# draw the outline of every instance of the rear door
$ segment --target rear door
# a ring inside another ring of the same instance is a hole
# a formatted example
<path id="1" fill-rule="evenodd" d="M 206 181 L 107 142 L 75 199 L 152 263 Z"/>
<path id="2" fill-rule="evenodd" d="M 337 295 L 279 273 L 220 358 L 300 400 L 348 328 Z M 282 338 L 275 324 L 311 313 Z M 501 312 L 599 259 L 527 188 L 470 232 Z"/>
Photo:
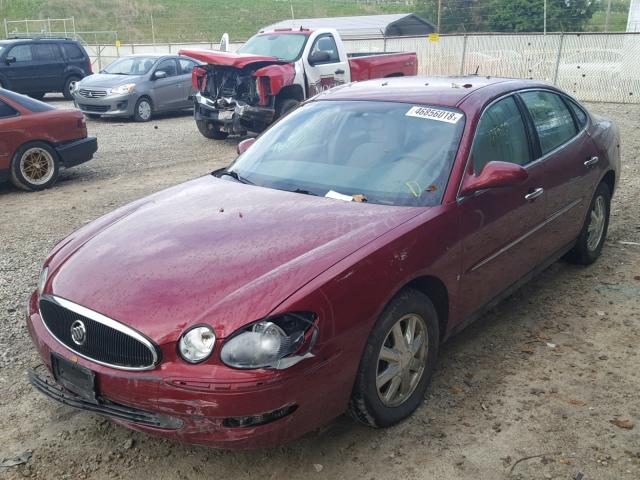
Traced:
<path id="1" fill-rule="evenodd" d="M 32 48 L 34 63 L 34 70 L 39 74 L 35 81 L 36 87 L 36 91 L 41 92 L 62 91 L 64 83 L 64 78 L 65 62 L 58 44 L 54 43 L 37 41 L 39 42 L 32 44 Z"/>
<path id="2" fill-rule="evenodd" d="M 39 74 L 37 71 L 35 62 L 33 56 L 32 49 L 30 44 L 19 44 L 11 47 L 6 56 L 7 63 L 7 67 L 4 71 L 10 82 L 12 90 L 22 93 L 36 91 L 38 83 Z"/>
<path id="3" fill-rule="evenodd" d="M 196 66 L 196 62 L 187 58 L 179 58 L 178 63 L 183 95 L 181 106 L 184 108 L 188 108 L 193 107 L 193 102 L 191 98 L 195 91 L 192 82 L 192 69 Z"/>
<path id="4" fill-rule="evenodd" d="M 540 258 L 540 225 L 544 223 L 545 209 L 545 197 L 542 191 L 544 179 L 544 162 L 534 162 L 531 132 L 523 117 L 524 108 L 514 95 L 509 95 L 494 102 L 484 110 L 477 127 L 466 175 L 471 176 L 478 175 L 489 161 L 500 161 L 520 164 L 528 171 L 528 180 L 520 186 L 484 190 L 458 200 L 463 241 L 463 254 L 461 286 L 464 314 L 469 316 L 536 267 Z"/>
<path id="5" fill-rule="evenodd" d="M 151 77 L 153 84 L 152 88 L 154 93 L 153 98 L 155 110 L 169 110 L 182 108 L 181 105 L 183 94 L 182 80 L 180 75 L 178 75 L 178 71 L 176 59 L 170 58 L 159 61 Z M 164 71 L 168 75 L 164 78 L 154 78 L 158 71 Z"/>
<path id="6" fill-rule="evenodd" d="M 307 77 L 308 89 L 308 96 L 310 97 L 320 92 L 341 84 L 347 83 L 349 79 L 349 66 L 346 54 L 341 58 L 340 52 L 333 34 L 329 33 L 324 33 L 317 36 L 313 42 L 308 54 L 304 62 L 305 72 Z"/>
<path id="7" fill-rule="evenodd" d="M 597 159 L 598 152 L 586 129 L 586 117 L 579 120 L 565 99 L 558 93 L 545 90 L 534 90 L 520 93 L 522 100 L 528 111 L 538 137 L 536 146 L 538 161 L 545 163 L 546 177 L 544 184 L 547 211 L 544 232 L 544 240 L 541 245 L 543 258 L 549 257 L 576 239 L 582 226 L 586 212 L 590 202 L 591 186 L 597 183 L 598 170 L 591 167 L 591 159 Z"/>

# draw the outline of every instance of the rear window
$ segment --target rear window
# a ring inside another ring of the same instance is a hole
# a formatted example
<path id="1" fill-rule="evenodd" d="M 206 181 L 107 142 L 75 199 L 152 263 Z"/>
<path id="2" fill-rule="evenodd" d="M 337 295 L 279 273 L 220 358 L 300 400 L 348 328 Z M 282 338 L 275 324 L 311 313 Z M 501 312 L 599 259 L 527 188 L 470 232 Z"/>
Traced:
<path id="1" fill-rule="evenodd" d="M 10 100 L 33 112 L 42 112 L 52 110 L 56 109 L 55 108 L 43 102 L 36 100 L 25 95 L 23 95 L 7 90 L 1 90 L 3 95 Z"/>
<path id="2" fill-rule="evenodd" d="M 560 97 L 556 94 L 544 91 L 523 92 L 521 96 L 532 117 L 539 137 L 541 150 L 543 155 L 555 149 L 568 141 L 577 134 L 576 127 L 572 115 Z"/>
<path id="3" fill-rule="evenodd" d="M 578 122 L 579 128 L 581 129 L 585 127 L 587 123 L 587 115 L 583 109 L 570 99 L 566 99 L 570 107 L 574 113 Z"/>
<path id="4" fill-rule="evenodd" d="M 64 51 L 66 56 L 71 60 L 80 60 L 84 59 L 84 53 L 77 45 L 66 43 L 61 45 Z"/>
<path id="5" fill-rule="evenodd" d="M 18 112 L 13 108 L 0 100 L 0 119 L 3 118 L 11 117 L 16 116 Z"/>

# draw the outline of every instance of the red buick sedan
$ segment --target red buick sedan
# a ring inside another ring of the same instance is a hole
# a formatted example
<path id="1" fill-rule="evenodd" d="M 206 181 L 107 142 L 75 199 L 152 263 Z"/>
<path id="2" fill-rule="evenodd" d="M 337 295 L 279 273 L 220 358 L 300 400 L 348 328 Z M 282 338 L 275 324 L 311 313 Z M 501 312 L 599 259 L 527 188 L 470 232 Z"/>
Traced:
<path id="1" fill-rule="evenodd" d="M 86 124 L 82 113 L 76 109 L 57 109 L 45 103 L 17 93 L 0 88 L 0 183 L 9 179 L 16 187 L 30 191 L 42 190 L 51 186 L 57 181 L 61 166 L 69 168 L 90 160 L 97 149 L 96 137 L 88 137 Z"/>
<path id="2" fill-rule="evenodd" d="M 242 141 L 237 159 L 230 167 L 129 204 L 80 229 L 54 248 L 44 264 L 38 287 L 28 303 L 28 328 L 44 364 L 30 372 L 31 383 L 47 396 L 72 406 L 105 415 L 130 428 L 186 441 L 226 448 L 257 448 L 291 440 L 349 410 L 355 419 L 374 427 L 389 427 L 410 415 L 422 402 L 442 342 L 546 266 L 563 256 L 584 265 L 597 260 L 603 246 L 620 165 L 619 132 L 609 120 L 591 114 L 568 94 L 538 82 L 478 77 L 448 78 L 413 78 L 379 80 L 347 85 L 319 95 L 281 120 L 256 140 Z"/>

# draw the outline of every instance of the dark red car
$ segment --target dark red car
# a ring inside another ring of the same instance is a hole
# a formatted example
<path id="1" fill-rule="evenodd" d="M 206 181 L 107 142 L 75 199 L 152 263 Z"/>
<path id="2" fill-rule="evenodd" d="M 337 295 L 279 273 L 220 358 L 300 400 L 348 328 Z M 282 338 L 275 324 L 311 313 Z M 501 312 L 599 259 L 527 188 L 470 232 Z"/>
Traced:
<path id="1" fill-rule="evenodd" d="M 45 365 L 30 372 L 31 383 L 46 395 L 69 405 L 106 415 L 131 428 L 186 441 L 227 448 L 260 447 L 293 439 L 348 410 L 356 419 L 375 427 L 387 427 L 407 417 L 421 404 L 442 342 L 483 311 L 561 256 L 586 265 L 599 257 L 607 231 L 610 203 L 620 167 L 618 130 L 609 120 L 591 115 L 577 101 L 553 87 L 538 82 L 476 77 L 450 78 L 413 77 L 372 81 L 338 87 L 313 99 L 280 120 L 256 141 L 242 142 L 239 157 L 230 167 L 134 202 L 90 224 L 61 242 L 45 261 L 38 288 L 28 303 L 28 329 Z"/>
<path id="2" fill-rule="evenodd" d="M 26 190 L 42 190 L 54 184 L 58 177 L 61 165 L 68 168 L 90 160 L 97 149 L 96 137 L 88 137 L 85 120 L 81 112 L 75 109 L 57 109 L 45 103 L 17 93 L 0 88 L 0 182 L 9 180 L 17 187 Z"/>

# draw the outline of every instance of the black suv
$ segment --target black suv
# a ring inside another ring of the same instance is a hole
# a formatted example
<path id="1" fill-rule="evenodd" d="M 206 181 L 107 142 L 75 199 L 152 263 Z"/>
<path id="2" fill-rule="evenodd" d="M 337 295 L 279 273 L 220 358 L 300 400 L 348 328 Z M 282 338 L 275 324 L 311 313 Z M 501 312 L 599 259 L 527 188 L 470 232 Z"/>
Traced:
<path id="1" fill-rule="evenodd" d="M 48 38 L 16 38 L 0 41 L 0 87 L 21 93 L 25 93 L 35 98 L 42 98 L 47 92 L 62 92 L 66 99 L 71 99 L 71 93 L 77 81 L 92 73 L 90 60 L 86 52 L 80 43 L 71 39 Z"/>

